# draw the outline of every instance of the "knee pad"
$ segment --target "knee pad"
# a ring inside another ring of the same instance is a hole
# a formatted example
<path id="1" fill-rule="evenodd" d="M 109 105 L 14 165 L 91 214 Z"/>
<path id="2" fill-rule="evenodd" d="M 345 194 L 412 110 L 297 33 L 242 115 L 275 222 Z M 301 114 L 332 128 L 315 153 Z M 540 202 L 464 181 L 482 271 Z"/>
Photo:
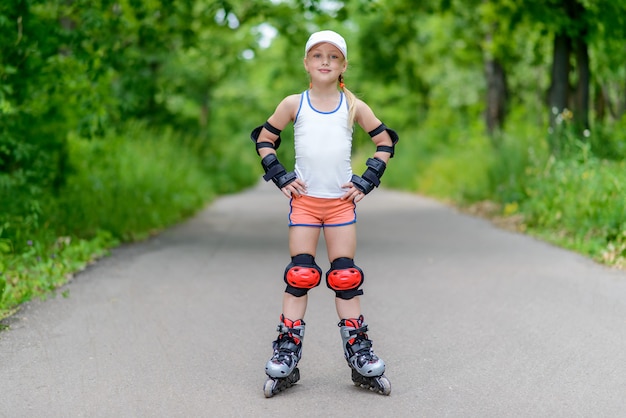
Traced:
<path id="1" fill-rule="evenodd" d="M 297 297 L 300 297 L 306 295 L 309 289 L 313 288 L 319 285 L 321 281 L 322 270 L 320 268 L 315 262 L 315 260 L 313 256 L 309 254 L 300 254 L 293 257 L 291 262 L 286 268 L 284 276 L 284 280 L 287 285 L 285 292 Z"/>
<path id="2" fill-rule="evenodd" d="M 335 291 L 337 297 L 343 299 L 348 300 L 363 294 L 363 290 L 359 289 L 364 280 L 364 276 L 363 272 L 359 267 L 355 265 L 353 259 L 345 257 L 341 257 L 334 260 L 331 264 L 331 268 L 326 274 L 326 281 L 329 288 Z"/>

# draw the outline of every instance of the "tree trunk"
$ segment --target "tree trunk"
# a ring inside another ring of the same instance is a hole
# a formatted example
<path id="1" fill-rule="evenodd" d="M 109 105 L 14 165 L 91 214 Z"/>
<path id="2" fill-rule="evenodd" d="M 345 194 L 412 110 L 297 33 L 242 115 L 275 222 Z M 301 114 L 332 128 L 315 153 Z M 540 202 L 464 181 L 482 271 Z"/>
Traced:
<path id="1" fill-rule="evenodd" d="M 589 128 L 589 116 L 590 86 L 590 67 L 587 41 L 580 37 L 575 41 L 575 49 L 576 63 L 578 78 L 576 89 L 574 115 L 574 120 L 580 131 L 584 130 Z"/>
<path id="2" fill-rule="evenodd" d="M 492 136 L 503 129 L 505 123 L 507 90 L 505 71 L 500 62 L 494 59 L 487 59 L 485 62 L 485 72 L 487 84 L 487 103 L 485 115 L 487 130 L 490 136 Z"/>
<path id="3" fill-rule="evenodd" d="M 486 46 L 484 56 L 484 69 L 487 89 L 486 96 L 485 121 L 488 134 L 494 147 L 499 147 L 498 135 L 504 128 L 506 113 L 506 108 L 508 92 L 507 87 L 506 73 L 499 59 L 489 52 L 493 41 L 493 36 L 498 30 L 498 23 L 493 23 L 485 36 Z M 483 0 L 486 4 L 489 0 Z"/>
<path id="4" fill-rule="evenodd" d="M 551 127 L 555 127 L 557 115 L 563 112 L 566 107 L 568 102 L 569 82 L 569 76 L 570 66 L 569 59 L 571 48 L 571 41 L 566 33 L 557 33 L 554 38 L 553 60 L 552 69 L 552 76 L 551 85 L 549 91 L 549 104 L 551 113 Z"/>
<path id="5" fill-rule="evenodd" d="M 594 105 L 595 121 L 601 123 L 603 122 L 606 116 L 607 112 L 607 105 L 605 93 L 604 88 L 600 83 L 596 83 L 594 90 Z"/>
<path id="6" fill-rule="evenodd" d="M 570 65 L 569 59 L 571 50 L 571 39 L 565 32 L 555 33 L 554 42 L 552 72 L 552 79 L 549 94 L 550 120 L 551 135 L 548 136 L 550 151 L 557 156 L 561 151 L 563 147 L 561 143 L 561 135 L 558 135 L 559 129 L 558 124 L 562 122 L 562 118 L 568 102 L 570 87 L 569 79 Z"/>
<path id="7" fill-rule="evenodd" d="M 626 79 L 622 88 L 620 96 L 621 97 L 618 101 L 617 108 L 616 120 L 619 120 L 626 112 Z"/>

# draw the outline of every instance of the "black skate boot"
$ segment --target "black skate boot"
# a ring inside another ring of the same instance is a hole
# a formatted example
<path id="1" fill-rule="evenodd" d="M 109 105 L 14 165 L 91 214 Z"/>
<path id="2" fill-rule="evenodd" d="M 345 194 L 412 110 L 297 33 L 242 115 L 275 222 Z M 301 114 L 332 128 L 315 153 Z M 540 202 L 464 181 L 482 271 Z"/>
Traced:
<path id="1" fill-rule="evenodd" d="M 300 377 L 297 365 L 301 357 L 302 347 L 302 340 L 304 336 L 305 324 L 303 320 L 299 320 L 293 321 L 281 315 L 281 322 L 277 328 L 279 335 L 277 339 L 273 343 L 273 347 L 274 353 L 265 366 L 265 370 L 268 377 L 264 385 L 264 393 L 267 398 L 271 397 L 275 394 L 290 387 L 296 383 Z"/>
<path id="2" fill-rule="evenodd" d="M 362 314 L 359 318 L 343 319 L 338 324 L 341 333 L 344 349 L 345 357 L 352 371 L 352 379 L 355 385 L 372 390 L 384 395 L 389 395 L 391 391 L 391 386 L 389 381 L 384 375 L 385 369 L 385 365 L 382 359 L 375 355 L 372 349 L 372 341 L 368 339 L 367 332 L 368 328 L 364 321 Z"/>

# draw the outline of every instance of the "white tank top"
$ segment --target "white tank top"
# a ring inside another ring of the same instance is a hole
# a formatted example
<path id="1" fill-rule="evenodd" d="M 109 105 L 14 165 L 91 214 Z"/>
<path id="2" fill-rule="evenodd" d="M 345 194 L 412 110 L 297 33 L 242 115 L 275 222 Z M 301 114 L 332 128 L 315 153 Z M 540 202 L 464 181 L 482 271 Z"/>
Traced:
<path id="1" fill-rule="evenodd" d="M 339 198 L 346 192 L 341 186 L 350 181 L 352 176 L 351 159 L 352 136 L 353 130 L 348 124 L 348 105 L 343 92 L 340 92 L 340 100 L 337 108 L 329 112 L 321 112 L 312 107 L 307 89 L 301 96 L 300 104 L 294 124 L 295 160 L 295 171 L 298 177 L 304 181 L 307 186 L 307 195 L 312 197 L 325 198 Z"/>

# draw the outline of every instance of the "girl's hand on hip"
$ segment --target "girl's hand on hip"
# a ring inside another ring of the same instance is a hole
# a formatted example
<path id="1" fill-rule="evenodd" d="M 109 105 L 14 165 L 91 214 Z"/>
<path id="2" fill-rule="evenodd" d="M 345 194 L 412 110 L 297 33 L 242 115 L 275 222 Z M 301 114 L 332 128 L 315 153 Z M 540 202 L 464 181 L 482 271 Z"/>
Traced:
<path id="1" fill-rule="evenodd" d="M 281 189 L 284 195 L 288 198 L 292 198 L 292 197 L 296 198 L 302 195 L 306 194 L 306 185 L 301 179 L 296 179 L 291 183 Z"/>
<path id="2" fill-rule="evenodd" d="M 355 202 L 356 203 L 363 199 L 366 195 L 355 187 L 354 186 L 352 182 L 350 182 L 343 185 L 342 184 L 342 188 L 347 189 L 346 193 L 341 197 L 341 200 L 350 200 Z"/>

